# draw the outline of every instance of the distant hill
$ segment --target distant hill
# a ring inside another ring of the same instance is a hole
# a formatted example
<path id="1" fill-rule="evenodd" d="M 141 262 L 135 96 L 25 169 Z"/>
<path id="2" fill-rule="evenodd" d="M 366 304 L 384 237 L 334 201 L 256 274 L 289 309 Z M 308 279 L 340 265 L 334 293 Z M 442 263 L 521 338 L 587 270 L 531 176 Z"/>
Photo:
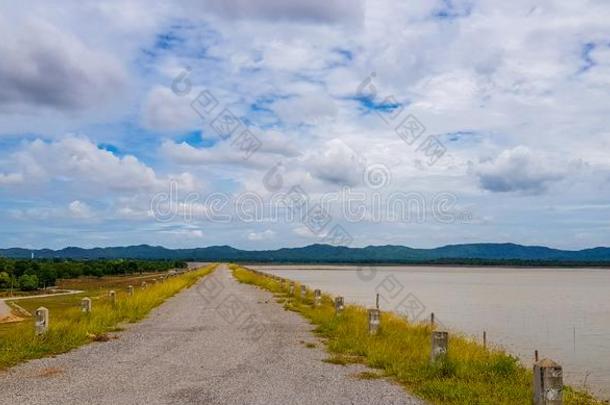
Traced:
<path id="1" fill-rule="evenodd" d="M 429 249 L 418 249 L 402 246 L 369 246 L 362 248 L 353 248 L 316 244 L 298 248 L 285 248 L 274 250 L 248 251 L 226 246 L 216 246 L 188 249 L 169 249 L 164 247 L 146 245 L 84 249 L 76 247 L 69 247 L 59 250 L 31 250 L 18 248 L 0 249 L 0 256 L 12 258 L 30 258 L 33 251 L 36 258 L 107 259 L 125 258 L 138 259 L 164 259 L 210 261 L 297 263 L 395 263 L 499 264 L 535 265 L 554 264 L 572 265 L 577 264 L 610 265 L 610 248 L 601 247 L 574 251 L 561 250 L 538 246 L 525 246 L 508 243 L 482 243 L 453 245 Z"/>

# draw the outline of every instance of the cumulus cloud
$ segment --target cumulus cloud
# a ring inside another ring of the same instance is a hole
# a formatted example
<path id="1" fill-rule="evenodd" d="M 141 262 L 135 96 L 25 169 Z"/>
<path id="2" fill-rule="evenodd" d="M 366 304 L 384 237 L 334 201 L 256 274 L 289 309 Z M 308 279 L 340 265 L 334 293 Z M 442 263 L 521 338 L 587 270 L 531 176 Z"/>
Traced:
<path id="1" fill-rule="evenodd" d="M 155 189 L 161 185 L 161 181 L 156 175 L 153 169 L 140 162 L 136 157 L 130 155 L 119 157 L 108 151 L 101 149 L 87 138 L 81 137 L 68 137 L 51 143 L 36 139 L 16 155 L 16 159 L 24 174 L 30 180 L 55 178 L 59 177 L 101 184 L 111 189 Z"/>
<path id="2" fill-rule="evenodd" d="M 38 139 L 24 145 L 24 147 L 13 155 L 12 162 L 17 171 L 1 178 L 22 179 L 30 184 L 53 180 L 59 180 L 66 184 L 72 184 L 87 189 L 93 186 L 97 189 L 101 189 L 125 192 L 165 190 L 170 179 L 179 184 L 183 190 L 194 190 L 199 184 L 191 174 L 184 173 L 168 176 L 158 176 L 154 169 L 143 163 L 134 156 L 128 155 L 121 157 L 117 156 L 111 152 L 100 148 L 88 138 L 75 136 L 69 136 L 57 141 L 48 142 Z"/>
<path id="3" fill-rule="evenodd" d="M 72 217 L 77 218 L 89 218 L 93 216 L 93 212 L 90 206 L 84 202 L 77 200 L 73 200 L 68 206 L 68 210 Z"/>
<path id="4" fill-rule="evenodd" d="M 12 108 L 21 108 L 29 106 L 48 107 L 59 110 L 76 110 L 99 105 L 121 91 L 126 81 L 126 73 L 120 62 L 108 53 L 87 47 L 79 38 L 59 29 L 50 23 L 32 18 L 20 23 L 10 22 L 0 17 L 0 36 L 8 40 L 0 41 L 0 106 Z"/>
<path id="5" fill-rule="evenodd" d="M 363 157 L 342 141 L 338 139 L 332 139 L 322 145 L 311 153 L 304 159 L 304 164 L 313 176 L 329 183 L 338 185 L 355 186 L 362 182 L 364 168 Z"/>
<path id="6" fill-rule="evenodd" d="M 506 150 L 501 153 L 493 160 L 482 163 L 478 166 L 476 173 L 483 189 L 494 192 L 515 192 L 538 193 L 544 191 L 549 184 L 565 177 L 567 167 L 557 167 L 557 162 L 552 162 L 541 153 L 537 155 L 528 148 L 523 146 L 519 146 L 512 149 Z"/>
<path id="7" fill-rule="evenodd" d="M 270 167 L 270 162 L 283 158 L 292 158 L 300 155 L 296 140 L 273 131 L 269 131 L 262 134 L 256 134 L 260 144 L 259 148 L 245 160 L 246 153 L 239 146 L 233 143 L 237 136 L 219 142 L 211 147 L 196 147 L 184 142 L 176 142 L 169 140 L 164 140 L 160 148 L 160 152 L 165 158 L 182 165 L 195 165 L 216 164 L 253 167 L 261 168 Z"/>

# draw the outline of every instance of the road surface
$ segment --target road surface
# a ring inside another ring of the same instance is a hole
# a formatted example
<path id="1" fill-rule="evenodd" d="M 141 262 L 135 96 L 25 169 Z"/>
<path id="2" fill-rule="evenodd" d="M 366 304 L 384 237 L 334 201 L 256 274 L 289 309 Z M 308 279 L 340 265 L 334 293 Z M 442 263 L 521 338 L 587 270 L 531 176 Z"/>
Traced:
<path id="1" fill-rule="evenodd" d="M 0 403 L 13 404 L 315 404 L 422 404 L 419 400 L 409 397 L 401 387 L 383 379 L 365 380 L 356 377 L 365 367 L 358 365 L 342 366 L 322 362 L 328 355 L 311 331 L 312 326 L 297 314 L 283 309 L 268 292 L 236 282 L 225 267 L 221 266 L 215 273 L 202 280 L 195 286 L 177 295 L 152 312 L 147 319 L 117 334 L 117 339 L 102 343 L 93 343 L 57 357 L 37 360 L 15 367 L 0 375 Z M 304 343 L 316 343 L 316 348 L 307 348 Z"/>
<path id="2" fill-rule="evenodd" d="M 11 309 L 6 303 L 6 301 L 15 301 L 20 300 L 35 299 L 49 297 L 61 296 L 66 295 L 71 295 L 83 293 L 83 291 L 79 290 L 67 290 L 66 292 L 49 294 L 45 294 L 25 296 L 13 297 L 4 298 L 0 298 L 0 323 L 3 319 L 11 316 Z"/>

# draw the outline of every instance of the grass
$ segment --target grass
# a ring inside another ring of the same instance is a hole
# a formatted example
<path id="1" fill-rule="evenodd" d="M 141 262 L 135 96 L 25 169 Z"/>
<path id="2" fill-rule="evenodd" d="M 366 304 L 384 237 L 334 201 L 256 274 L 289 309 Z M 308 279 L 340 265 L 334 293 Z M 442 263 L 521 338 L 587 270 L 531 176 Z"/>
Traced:
<path id="1" fill-rule="evenodd" d="M 497 348 L 488 349 L 464 336 L 452 333 L 450 337 L 448 356 L 432 365 L 429 360 L 431 327 L 428 323 L 410 323 L 393 313 L 382 313 L 379 334 L 372 336 L 368 334 L 368 321 L 366 309 L 360 306 L 347 305 L 340 316 L 335 316 L 334 304 L 330 296 L 323 294 L 321 306 L 313 307 L 313 293 L 308 289 L 305 297 L 299 297 L 300 285 L 295 285 L 296 297 L 288 297 L 288 287 L 282 288 L 280 281 L 232 264 L 233 275 L 241 282 L 258 286 L 268 290 L 285 300 L 285 308 L 299 313 L 316 325 L 316 332 L 326 340 L 327 348 L 331 354 L 327 362 L 335 364 L 362 363 L 370 367 L 380 370 L 381 374 L 398 382 L 410 392 L 434 404 L 532 404 L 532 372 L 519 363 L 518 359 Z M 594 405 L 608 403 L 596 399 L 587 393 L 565 386 L 564 393 L 564 405 L 589 404 Z"/>
<path id="2" fill-rule="evenodd" d="M 120 324 L 127 322 L 136 322 L 144 318 L 150 311 L 181 290 L 194 284 L 197 280 L 213 271 L 216 266 L 211 265 L 167 279 L 163 283 L 151 284 L 145 289 L 140 288 L 138 284 L 133 283 L 133 278 L 115 277 L 96 279 L 90 283 L 84 280 L 73 281 L 86 291 L 84 294 L 44 298 L 19 301 L 19 305 L 32 313 L 41 305 L 49 309 L 50 326 L 48 332 L 42 336 L 35 336 L 33 322 L 29 321 L 3 325 L 0 329 L 0 369 L 6 368 L 27 360 L 66 352 L 91 341 L 104 341 L 109 339 L 108 332 L 120 330 Z M 92 297 L 92 312 L 88 315 L 80 311 L 79 304 L 83 296 Z M 109 289 L 115 289 L 117 302 L 114 307 L 111 303 L 107 294 Z M 135 285 L 134 296 L 129 296 L 125 287 L 129 284 Z M 79 288 L 74 285 L 66 288 Z"/>

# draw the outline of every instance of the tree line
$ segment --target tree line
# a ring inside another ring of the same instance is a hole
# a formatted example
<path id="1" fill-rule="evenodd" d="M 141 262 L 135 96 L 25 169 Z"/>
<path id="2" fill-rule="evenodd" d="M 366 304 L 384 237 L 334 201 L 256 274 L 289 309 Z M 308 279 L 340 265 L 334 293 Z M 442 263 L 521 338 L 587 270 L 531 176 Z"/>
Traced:
<path id="1" fill-rule="evenodd" d="M 101 277 L 105 275 L 117 275 L 164 271 L 175 268 L 187 268 L 187 263 L 183 261 L 163 260 L 102 260 L 80 261 L 65 259 L 21 260 L 4 258 L 0 258 L 0 289 L 12 288 L 27 291 L 47 286 L 54 285 L 57 279 L 77 278 L 81 276 L 90 276 Z"/>

